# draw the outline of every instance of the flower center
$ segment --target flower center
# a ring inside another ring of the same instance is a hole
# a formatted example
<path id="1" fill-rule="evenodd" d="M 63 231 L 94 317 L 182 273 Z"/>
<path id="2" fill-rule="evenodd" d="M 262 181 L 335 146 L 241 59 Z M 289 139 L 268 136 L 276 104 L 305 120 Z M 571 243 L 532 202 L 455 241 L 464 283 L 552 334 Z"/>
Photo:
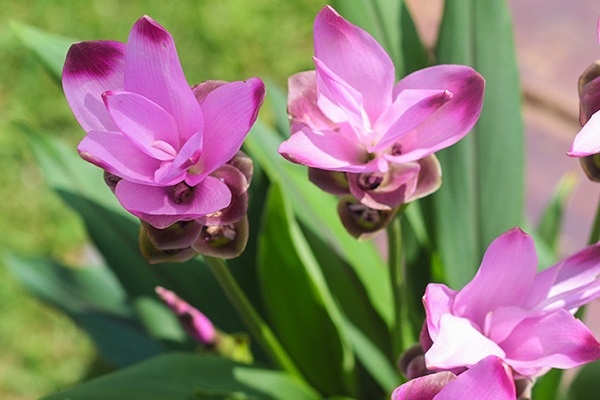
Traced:
<path id="1" fill-rule="evenodd" d="M 369 190 L 373 190 L 379 187 L 383 181 L 383 174 L 380 172 L 373 172 L 371 173 L 365 173 L 361 174 L 358 178 L 358 184 L 361 189 L 366 191 Z"/>
<path id="2" fill-rule="evenodd" d="M 184 204 L 191 202 L 195 188 L 188 185 L 184 182 L 181 182 L 171 188 L 169 195 L 169 199 L 174 203 L 179 205 Z"/>

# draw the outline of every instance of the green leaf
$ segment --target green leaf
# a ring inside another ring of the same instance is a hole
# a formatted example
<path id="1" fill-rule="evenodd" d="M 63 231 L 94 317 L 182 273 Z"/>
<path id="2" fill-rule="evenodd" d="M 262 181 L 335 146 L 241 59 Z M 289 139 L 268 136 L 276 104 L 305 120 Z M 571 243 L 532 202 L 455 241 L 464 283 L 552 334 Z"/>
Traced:
<path id="1" fill-rule="evenodd" d="M 148 337 L 142 325 L 136 322 L 135 315 L 127 303 L 126 295 L 110 271 L 102 266 L 70 268 L 48 260 L 24 258 L 12 255 L 6 255 L 4 261 L 11 271 L 29 291 L 39 299 L 64 311 L 83 329 L 90 335 L 96 344 L 102 357 L 110 364 L 117 367 L 126 366 L 163 351 L 163 347 L 156 341 Z"/>
<path id="2" fill-rule="evenodd" d="M 524 139 L 520 105 L 521 99 L 510 15 L 505 0 L 447 0 L 438 41 L 438 63 L 467 64 L 473 67 L 487 79 L 483 110 L 474 131 L 458 144 L 438 153 L 442 165 L 444 180 L 442 187 L 427 203 L 427 210 L 434 235 L 434 242 L 440 253 L 448 283 L 458 289 L 472 278 L 484 252 L 491 241 L 505 231 L 521 223 L 523 214 L 524 190 Z"/>
<path id="3" fill-rule="evenodd" d="M 326 243 L 351 266 L 364 289 L 372 306 L 387 326 L 391 326 L 392 316 L 392 294 L 388 279 L 387 270 L 377 249 L 372 241 L 359 242 L 349 235 L 341 223 L 336 212 L 337 206 L 337 201 L 335 197 L 322 191 L 317 187 L 308 181 L 306 167 L 293 164 L 287 161 L 277 153 L 277 149 L 282 140 L 277 133 L 259 121 L 255 125 L 245 142 L 245 148 L 256 162 L 260 164 L 271 181 L 277 182 L 281 185 L 281 189 L 293 208 L 295 213 L 302 224 L 321 240 Z"/>
<path id="4" fill-rule="evenodd" d="M 533 388 L 532 398 L 536 400 L 558 400 L 563 398 L 560 387 L 563 371 L 563 370 L 553 369 L 537 379 Z M 585 399 L 577 397 L 578 400 L 583 400 Z"/>
<path id="5" fill-rule="evenodd" d="M 537 230 L 539 234 L 557 256 L 559 252 L 559 241 L 562 223 L 562 219 L 567 201 L 574 189 L 577 182 L 577 177 L 573 174 L 567 174 L 561 179 L 548 205 L 542 214 Z"/>
<path id="6" fill-rule="evenodd" d="M 600 381 L 597 376 L 600 376 L 600 361 L 596 361 L 594 362 L 583 366 L 567 390 L 566 400 L 588 400 L 597 399 L 600 391 Z"/>
<path id="7" fill-rule="evenodd" d="M 76 399 L 97 400 L 158 400 L 223 399 L 305 400 L 318 400 L 319 396 L 312 388 L 284 373 L 255 367 L 212 356 L 200 356 L 174 353 L 160 356 L 61 392 L 43 398 L 43 400 L 72 400 Z"/>
<path id="8" fill-rule="evenodd" d="M 352 375 L 354 368 L 354 357 L 348 337 L 344 334 L 344 325 L 342 317 L 334 301 L 318 264 L 310 248 L 299 227 L 294 220 L 290 209 L 278 185 L 272 185 L 269 192 L 259 241 L 258 268 L 261 287 L 270 321 L 276 334 L 296 364 L 310 383 L 324 393 L 330 395 L 342 393 L 352 394 Z"/>
<path id="9" fill-rule="evenodd" d="M 56 34 L 50 33 L 35 27 L 12 21 L 11 27 L 23 44 L 33 52 L 41 61 L 50 74 L 57 82 L 61 82 L 62 71 L 67 52 L 69 48 L 76 40 Z"/>

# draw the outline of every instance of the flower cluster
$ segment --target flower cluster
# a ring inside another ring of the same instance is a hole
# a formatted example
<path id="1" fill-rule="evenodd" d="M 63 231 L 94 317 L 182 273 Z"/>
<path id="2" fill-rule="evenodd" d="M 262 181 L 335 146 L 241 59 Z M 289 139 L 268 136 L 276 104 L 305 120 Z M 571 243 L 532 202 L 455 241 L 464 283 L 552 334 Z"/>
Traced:
<path id="1" fill-rule="evenodd" d="M 263 82 L 255 77 L 242 82 L 207 81 L 190 89 L 183 73 L 172 37 L 162 26 L 146 16 L 135 23 L 126 43 L 107 41 L 84 42 L 73 45 L 68 52 L 63 72 L 63 87 L 68 101 L 78 121 L 87 133 L 77 149 L 83 158 L 105 170 L 105 179 L 124 208 L 144 221 L 147 249 L 145 253 L 184 258 L 214 244 L 237 245 L 245 241 L 243 229 L 247 199 L 246 194 L 252 169 L 244 155 L 236 156 L 248 132 L 255 121 L 265 93 Z M 164 242 L 156 238 L 167 236 L 161 230 L 182 232 L 182 243 Z M 208 239 L 198 238 L 202 231 Z M 161 261 L 161 256 L 150 260 Z"/>
<path id="2" fill-rule="evenodd" d="M 464 374 L 478 374 L 480 382 L 499 373 L 498 362 L 510 368 L 512 378 L 531 382 L 552 368 L 567 369 L 600 359 L 600 343 L 586 326 L 573 315 L 577 309 L 600 296 L 600 244 L 590 246 L 541 272 L 537 272 L 537 257 L 533 240 L 517 227 L 497 238 L 488 248 L 476 276 L 460 291 L 453 290 L 442 284 L 429 284 L 423 299 L 427 317 L 421 337 L 421 345 L 424 352 L 424 368 L 412 368 L 416 371 L 447 371 L 458 375 L 458 383 Z M 438 378 L 427 376 L 405 386 L 402 393 L 410 388 L 439 381 L 448 375 L 434 375 Z M 452 398 L 442 396 L 443 390 L 439 396 L 426 398 Z M 488 397 L 514 399 L 514 397 Z M 487 397 L 475 396 L 464 399 Z"/>
<path id="3" fill-rule="evenodd" d="M 424 69 L 409 75 L 396 83 L 395 68 L 388 54 L 368 33 L 345 20 L 332 7 L 325 7 L 316 17 L 314 24 L 315 71 L 302 72 L 289 77 L 288 111 L 290 116 L 292 136 L 280 146 L 279 151 L 289 161 L 309 166 L 309 179 L 325 191 L 342 197 L 338 208 L 342 221 L 350 233 L 357 237 L 374 232 L 384 227 L 401 205 L 425 196 L 437 190 L 441 183 L 441 169 L 434 152 L 452 145 L 466 135 L 478 119 L 483 99 L 484 79 L 470 67 L 455 65 L 441 65 Z"/>

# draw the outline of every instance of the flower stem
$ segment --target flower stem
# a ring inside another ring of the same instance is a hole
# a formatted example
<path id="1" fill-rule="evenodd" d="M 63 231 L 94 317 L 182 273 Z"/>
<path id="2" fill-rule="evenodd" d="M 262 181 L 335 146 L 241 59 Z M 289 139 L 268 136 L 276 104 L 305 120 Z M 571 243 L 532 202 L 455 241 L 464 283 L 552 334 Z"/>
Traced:
<path id="1" fill-rule="evenodd" d="M 274 363 L 287 372 L 300 378 L 304 379 L 302 375 L 282 346 L 271 329 L 261 317 L 248 299 L 243 291 L 239 286 L 225 263 L 220 259 L 205 256 L 204 260 L 217 280 L 229 300 L 243 321 L 246 327 L 257 342 Z"/>
<path id="2" fill-rule="evenodd" d="M 591 245 L 597 243 L 600 239 L 600 202 L 599 200 L 597 207 L 596 215 L 594 221 L 590 235 L 588 240 L 588 244 Z"/>
<path id="3" fill-rule="evenodd" d="M 408 308 L 408 295 L 404 273 L 402 254 L 401 216 L 400 212 L 391 222 L 387 227 L 388 247 L 388 265 L 394 301 L 394 325 L 392 331 L 392 349 L 394 359 L 398 359 L 404 350 L 411 346 L 414 342 L 409 319 Z"/>

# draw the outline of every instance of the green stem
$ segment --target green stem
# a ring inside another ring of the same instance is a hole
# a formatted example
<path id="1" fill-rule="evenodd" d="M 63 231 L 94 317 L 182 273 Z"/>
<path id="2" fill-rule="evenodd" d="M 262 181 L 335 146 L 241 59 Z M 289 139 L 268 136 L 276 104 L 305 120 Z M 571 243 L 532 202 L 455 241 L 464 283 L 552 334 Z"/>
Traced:
<path id="1" fill-rule="evenodd" d="M 596 215 L 594 221 L 591 232 L 589 237 L 588 244 L 591 245 L 597 243 L 600 239 L 600 202 L 599 200 L 597 207 Z"/>
<path id="2" fill-rule="evenodd" d="M 237 283 L 226 264 L 220 259 L 209 257 L 204 257 L 205 264 L 207 264 L 231 303 L 243 321 L 250 333 L 265 352 L 280 368 L 304 380 L 302 375 L 284 349 L 272 331 L 266 323 L 260 316 Z"/>
<path id="3" fill-rule="evenodd" d="M 391 222 L 387 227 L 388 245 L 388 265 L 394 301 L 394 325 L 392 331 L 392 349 L 394 359 L 397 359 L 406 349 L 412 345 L 414 341 L 412 335 L 408 312 L 408 293 L 406 289 L 406 282 L 404 274 L 402 255 L 401 214 L 399 213 Z"/>

